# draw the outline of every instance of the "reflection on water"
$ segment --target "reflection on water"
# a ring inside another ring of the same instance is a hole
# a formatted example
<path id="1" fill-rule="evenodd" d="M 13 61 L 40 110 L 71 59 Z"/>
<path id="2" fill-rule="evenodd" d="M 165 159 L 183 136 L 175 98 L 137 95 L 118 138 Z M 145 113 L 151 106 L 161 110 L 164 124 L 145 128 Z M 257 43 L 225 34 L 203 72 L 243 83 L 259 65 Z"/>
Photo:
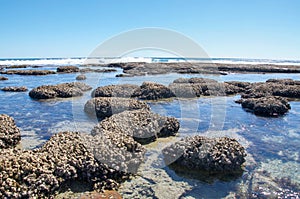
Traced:
<path id="1" fill-rule="evenodd" d="M 239 96 L 231 97 L 205 98 L 156 102 L 148 102 L 152 110 L 160 114 L 174 116 L 180 120 L 181 128 L 178 137 L 172 138 L 170 142 L 174 142 L 183 137 L 197 134 L 214 137 L 224 135 L 238 139 L 248 152 L 248 156 L 244 173 L 234 178 L 216 178 L 212 180 L 207 176 L 190 174 L 179 170 L 175 171 L 160 162 L 160 151 L 166 144 L 156 144 L 147 146 L 148 150 L 145 168 L 140 169 L 144 179 L 133 179 L 130 183 L 130 188 L 135 187 L 137 191 L 139 187 L 148 188 L 156 191 L 158 195 L 163 195 L 163 191 L 156 187 L 156 183 L 163 183 L 164 190 L 176 185 L 174 192 L 175 197 L 214 198 L 221 198 L 236 192 L 247 193 L 256 190 L 252 183 L 269 183 L 280 187 L 284 187 L 282 179 L 291 179 L 291 185 L 300 184 L 300 131 L 300 102 L 291 102 L 292 109 L 284 117 L 270 118 L 258 117 L 243 110 L 239 104 L 233 102 Z M 9 93 L 0 91 L 0 100 L 1 113 L 8 114 L 15 118 L 16 123 L 21 129 L 23 146 L 30 148 L 37 146 L 46 140 L 54 133 L 67 130 L 89 132 L 96 123 L 84 114 L 83 109 L 84 104 L 90 97 L 91 92 L 87 92 L 83 97 L 40 101 L 33 100 L 28 96 L 28 92 L 22 93 Z M 120 69 L 118 72 L 99 74 L 101 73 L 86 73 L 87 78 L 86 82 L 95 88 L 100 85 L 119 84 L 127 83 L 140 84 L 144 81 L 154 81 L 165 84 L 169 84 L 175 79 L 181 77 L 203 77 L 203 75 L 187 75 L 173 74 L 124 78 L 115 78 L 115 75 L 120 73 Z M 0 87 L 9 86 L 27 86 L 29 90 L 40 85 L 61 83 L 75 81 L 77 74 L 56 74 L 45 76 L 30 76 L 6 75 L 10 80 L 0 82 Z M 270 78 L 291 78 L 299 80 L 299 74 L 250 74 L 230 74 L 232 75 L 220 76 L 206 75 L 205 77 L 212 78 L 222 81 L 264 81 Z M 134 195 L 126 193 L 126 182 L 120 192 L 129 198 Z M 146 178 L 151 179 L 151 183 L 146 182 L 144 187 L 139 182 Z M 163 179 L 156 177 L 157 173 L 168 176 Z M 298 191 L 296 186 L 289 186 L 292 192 Z M 159 166 L 149 168 L 155 161 Z"/>

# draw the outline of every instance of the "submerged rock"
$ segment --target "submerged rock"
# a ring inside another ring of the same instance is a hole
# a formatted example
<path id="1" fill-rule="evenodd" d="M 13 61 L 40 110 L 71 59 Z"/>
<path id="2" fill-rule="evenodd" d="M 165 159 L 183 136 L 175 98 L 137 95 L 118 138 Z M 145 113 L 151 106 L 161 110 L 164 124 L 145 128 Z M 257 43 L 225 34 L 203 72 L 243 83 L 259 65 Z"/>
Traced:
<path id="1" fill-rule="evenodd" d="M 62 73 L 74 73 L 79 72 L 80 68 L 79 70 L 79 67 L 75 66 L 61 66 L 57 68 L 57 72 Z"/>
<path id="2" fill-rule="evenodd" d="M 117 114 L 115 114 L 108 118 L 102 121 L 93 129 L 92 134 L 95 135 L 99 134 L 103 130 L 112 132 L 114 134 L 120 134 L 124 135 L 129 136 L 140 143 L 148 143 L 154 141 L 159 137 L 175 136 L 179 129 L 179 121 L 173 117 L 169 117 L 161 116 L 150 111 L 146 109 L 141 109 L 139 110 L 127 111 Z"/>
<path id="3" fill-rule="evenodd" d="M 139 86 L 131 84 L 122 84 L 120 85 L 111 85 L 99 87 L 92 92 L 92 97 L 122 97 L 129 98 L 134 96 L 136 91 L 140 90 L 139 89 Z"/>
<path id="4" fill-rule="evenodd" d="M 4 81 L 9 79 L 8 78 L 3 76 L 0 76 L 0 81 Z"/>
<path id="5" fill-rule="evenodd" d="M 161 84 L 156 83 L 152 82 L 145 82 L 140 86 L 140 90 L 135 92 L 134 96 L 136 96 L 141 99 L 150 100 L 155 100 L 167 98 L 175 97 L 175 94 L 167 87 Z"/>
<path id="6" fill-rule="evenodd" d="M 117 188 L 119 182 L 129 177 L 129 175 L 111 168 L 95 159 L 93 154 L 85 147 L 85 142 L 79 133 L 67 132 L 63 132 L 55 135 L 39 149 L 21 151 L 23 150 L 8 149 L 1 151 L 0 162 L 0 184 L 1 182 L 0 195 L 1 198 L 27 198 L 36 197 L 47 198 L 52 197 L 63 185 L 71 180 L 80 180 L 92 184 L 93 190 L 100 191 L 104 189 L 113 189 Z"/>
<path id="7" fill-rule="evenodd" d="M 28 91 L 27 87 L 23 86 L 19 87 L 14 86 L 11 86 L 7 87 L 1 88 L 2 91 L 13 92 L 24 92 Z"/>
<path id="8" fill-rule="evenodd" d="M 76 78 L 76 80 L 86 80 L 88 78 L 84 75 L 78 75 Z"/>
<path id="9" fill-rule="evenodd" d="M 65 83 L 54 85 L 48 85 L 40 86 L 31 90 L 29 93 L 29 97 L 36 99 L 49 99 L 58 97 L 63 98 L 67 98 L 71 97 L 82 96 L 84 92 L 92 89 L 93 88 L 84 83 L 78 82 L 74 82 L 70 83 Z"/>
<path id="10" fill-rule="evenodd" d="M 16 126 L 13 118 L 9 116 L 4 114 L 0 114 L 0 151 L 4 148 L 10 148 L 15 146 L 20 142 L 21 138 L 20 131 L 18 127 Z"/>
<path id="11" fill-rule="evenodd" d="M 97 118 L 102 119 L 106 117 L 110 117 L 111 115 L 119 113 L 127 110 L 148 109 L 149 109 L 149 106 L 144 102 L 133 99 L 126 98 L 110 97 L 99 97 L 91 99 L 85 104 L 84 109 L 84 111 L 88 114 L 92 116 L 97 116 Z"/>
<path id="12" fill-rule="evenodd" d="M 243 100 L 241 102 L 242 107 L 251 110 L 254 114 L 264 116 L 274 117 L 278 116 L 283 115 L 291 108 L 290 105 L 287 100 L 281 97 L 263 97 L 261 98 L 251 98 Z"/>
<path id="13" fill-rule="evenodd" d="M 56 74 L 56 72 L 55 71 L 43 70 L 8 70 L 4 71 L 0 71 L 1 74 L 6 74 L 11 75 L 15 74 L 20 75 L 43 75 Z"/>
<path id="14" fill-rule="evenodd" d="M 202 170 L 212 173 L 225 172 L 235 172 L 241 170 L 241 167 L 245 160 L 246 153 L 244 148 L 234 139 L 225 137 L 217 138 L 209 138 L 201 136 L 194 136 L 185 138 L 164 149 L 163 153 L 167 166 L 171 163 L 191 169 Z"/>

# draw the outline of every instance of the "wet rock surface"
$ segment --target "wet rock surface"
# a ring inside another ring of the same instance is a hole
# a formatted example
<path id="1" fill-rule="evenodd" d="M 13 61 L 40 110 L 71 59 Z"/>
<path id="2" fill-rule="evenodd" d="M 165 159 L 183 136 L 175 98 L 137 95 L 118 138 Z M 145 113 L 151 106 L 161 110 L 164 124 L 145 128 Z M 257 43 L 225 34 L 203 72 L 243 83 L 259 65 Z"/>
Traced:
<path id="1" fill-rule="evenodd" d="M 88 114 L 92 116 L 97 116 L 97 118 L 102 119 L 106 117 L 110 117 L 111 115 L 119 113 L 127 110 L 148 109 L 149 109 L 149 106 L 144 102 L 133 99 L 128 98 L 110 97 L 98 97 L 88 100 L 84 107 L 84 111 Z"/>
<path id="2" fill-rule="evenodd" d="M 88 78 L 84 75 L 78 75 L 76 78 L 76 80 L 86 80 Z"/>
<path id="3" fill-rule="evenodd" d="M 25 86 L 18 87 L 14 86 L 8 86 L 10 87 L 5 87 L 1 88 L 2 91 L 11 92 L 24 92 L 28 91 L 28 88 Z"/>
<path id="4" fill-rule="evenodd" d="M 79 70 L 79 67 L 75 66 L 61 66 L 57 68 L 57 72 L 60 73 L 74 73 L 79 72 L 80 68 Z"/>
<path id="5" fill-rule="evenodd" d="M 181 140 L 168 147 L 163 150 L 164 157 L 167 165 L 171 163 L 175 160 L 173 164 L 178 165 L 185 167 L 189 169 L 194 169 L 207 171 L 212 173 L 219 172 L 233 172 L 240 171 L 242 165 L 245 161 L 246 154 L 245 150 L 235 139 L 231 138 L 224 137 L 218 138 L 209 138 L 201 136 L 195 136 L 193 137 L 188 137 Z"/>
<path id="6" fill-rule="evenodd" d="M 35 197 L 44 198 L 52 197 L 58 191 L 61 186 L 69 181 L 80 180 L 92 184 L 93 189 L 100 191 L 104 189 L 114 189 L 118 187 L 118 182 L 122 181 L 128 177 L 128 175 L 122 172 L 113 169 L 95 159 L 93 154 L 89 152 L 85 146 L 84 142 L 79 133 L 69 132 L 64 132 L 55 135 L 39 149 L 25 151 L 14 149 L 6 149 L 5 151 L 1 151 L 0 162 L 0 181 L 1 185 L 0 192 L 0 197 L 15 198 L 31 198 Z"/>
<path id="7" fill-rule="evenodd" d="M 276 117 L 277 116 L 284 115 L 291 108 L 290 105 L 287 100 L 281 97 L 263 97 L 259 98 L 251 98 L 243 100 L 241 102 L 242 107 L 247 109 L 253 111 L 254 114 L 262 116 Z"/>
<path id="8" fill-rule="evenodd" d="M 79 72 L 84 73 L 92 72 L 97 73 L 104 73 L 117 72 L 117 70 L 115 69 L 97 69 L 87 68 L 83 68 L 79 70 L 81 71 Z"/>
<path id="9" fill-rule="evenodd" d="M 190 63 L 186 62 L 178 63 L 146 63 L 140 62 L 138 63 L 117 63 L 108 65 L 108 67 L 117 67 L 122 68 L 124 73 L 127 74 L 137 76 L 145 75 L 162 74 L 170 73 L 193 74 L 219 74 L 221 75 L 229 73 L 227 72 L 242 73 L 300 73 L 299 67 L 295 65 L 288 65 L 282 66 L 284 65 L 279 66 L 274 64 L 256 64 L 258 65 L 250 64 L 227 64 L 205 63 Z"/>
<path id="10" fill-rule="evenodd" d="M 20 75 L 45 75 L 56 74 L 56 72 L 55 71 L 45 70 L 8 70 L 4 71 L 0 71 L 0 74 L 4 74 L 13 75 L 13 74 Z"/>
<path id="11" fill-rule="evenodd" d="M 99 87 L 95 89 L 92 93 L 92 97 L 122 97 L 127 98 L 134 97 L 136 92 L 139 90 L 139 86 L 131 84 L 122 84 L 120 85 L 111 85 Z"/>
<path id="12" fill-rule="evenodd" d="M 10 148 L 14 147 L 20 142 L 21 138 L 21 136 L 19 128 L 17 127 L 13 118 L 9 116 L 4 114 L 0 114 L 0 151 L 5 148 Z"/>
<path id="13" fill-rule="evenodd" d="M 3 76 L 0 76 L 0 81 L 4 81 L 9 79 L 8 78 Z"/>
<path id="14" fill-rule="evenodd" d="M 140 99 L 149 100 L 155 100 L 167 98 L 175 97 L 174 93 L 167 87 L 161 84 L 156 83 L 152 82 L 144 82 L 140 87 L 140 89 L 135 92 L 134 96 L 136 96 Z"/>
<path id="15" fill-rule="evenodd" d="M 111 132 L 114 134 L 123 134 L 131 137 L 140 143 L 148 143 L 154 141 L 159 137 L 163 137 L 174 136 L 178 131 L 180 126 L 178 120 L 172 117 L 166 117 L 153 113 L 146 109 L 141 109 L 139 110 L 129 111 L 125 111 L 121 113 L 112 115 L 112 116 L 106 119 L 101 121 L 98 125 L 91 133 L 95 135 L 101 133 L 101 131 L 106 130 Z"/>
<path id="16" fill-rule="evenodd" d="M 73 82 L 71 83 L 65 83 L 54 85 L 44 85 L 33 89 L 29 92 L 29 96 L 32 98 L 37 99 L 45 99 L 58 98 L 56 97 L 63 98 L 67 98 L 79 96 L 82 96 L 84 92 L 92 89 L 93 88 L 84 83 L 78 82 Z"/>

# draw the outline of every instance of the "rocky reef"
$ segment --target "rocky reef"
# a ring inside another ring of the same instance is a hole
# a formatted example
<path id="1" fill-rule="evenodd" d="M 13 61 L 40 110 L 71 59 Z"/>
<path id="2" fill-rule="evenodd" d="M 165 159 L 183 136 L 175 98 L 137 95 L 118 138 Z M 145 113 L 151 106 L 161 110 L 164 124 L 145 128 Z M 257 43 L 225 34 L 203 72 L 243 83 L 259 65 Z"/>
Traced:
<path id="1" fill-rule="evenodd" d="M 122 84 L 120 85 L 111 85 L 99 87 L 95 89 L 92 93 L 92 97 L 122 97 L 127 98 L 134 97 L 137 90 L 139 90 L 139 86 L 131 84 Z"/>
<path id="2" fill-rule="evenodd" d="M 84 107 L 84 111 L 89 115 L 93 116 L 97 116 L 97 118 L 102 119 L 106 117 L 110 117 L 111 115 L 119 113 L 127 110 L 148 109 L 149 109 L 149 107 L 145 102 L 134 99 L 127 98 L 111 97 L 95 97 L 97 98 L 93 98 L 86 102 L 85 106 Z"/>
<path id="3" fill-rule="evenodd" d="M 138 109 L 140 110 L 127 111 L 117 114 L 115 114 L 108 118 L 103 120 L 93 129 L 92 134 L 96 135 L 102 132 L 103 130 L 111 132 L 113 134 L 121 134 L 132 137 L 134 140 L 144 144 L 154 141 L 159 137 L 175 136 L 179 129 L 179 121 L 172 117 L 166 117 L 153 113 L 146 109 Z"/>
<path id="4" fill-rule="evenodd" d="M 24 92 L 28 91 L 28 88 L 25 86 L 18 87 L 14 86 L 8 86 L 10 87 L 5 87 L 1 88 L 2 91 L 11 92 Z"/>
<path id="5" fill-rule="evenodd" d="M 240 102 L 243 108 L 247 109 L 251 111 L 256 115 L 274 117 L 278 116 L 283 115 L 291 108 L 290 105 L 287 100 L 281 97 L 273 96 L 275 97 L 268 97 L 254 98 L 250 98 L 242 100 Z"/>
<path id="6" fill-rule="evenodd" d="M 71 83 L 65 83 L 54 85 L 44 85 L 33 89 L 29 92 L 29 96 L 32 98 L 37 99 L 45 99 L 58 98 L 56 97 L 63 98 L 67 98 L 79 96 L 82 96 L 84 92 L 92 89 L 93 88 L 84 83 L 78 82 L 73 82 Z"/>
<path id="7" fill-rule="evenodd" d="M 94 190 L 113 189 L 117 188 L 119 182 L 127 178 L 129 175 L 111 168 L 95 159 L 93 154 L 88 151 L 79 133 L 69 132 L 63 132 L 55 135 L 39 149 L 31 150 L 26 150 L 8 149 L 1 151 L 0 162 L 0 185 L 0 197 L 7 198 L 32 198 L 36 197 L 41 198 L 52 198 L 62 185 L 70 181 L 79 180 L 90 183 Z"/>
<path id="8" fill-rule="evenodd" d="M 140 89 L 136 91 L 135 96 L 136 96 L 140 99 L 147 100 L 155 100 L 168 98 L 175 97 L 174 93 L 166 86 L 164 86 L 164 85 L 152 82 L 144 82 L 140 87 Z"/>
<path id="9" fill-rule="evenodd" d="M 9 116 L 4 114 L 0 114 L 0 151 L 5 148 L 10 148 L 14 147 L 20 142 L 21 138 L 20 132 L 19 128 L 15 125 L 15 122 L 13 118 Z"/>
<path id="10" fill-rule="evenodd" d="M 56 72 L 55 71 L 45 70 L 6 70 L 4 71 L 0 71 L 0 74 L 4 74 L 11 75 L 15 74 L 18 75 L 45 75 L 56 74 Z"/>
<path id="11" fill-rule="evenodd" d="M 235 139 L 231 138 L 224 137 L 216 138 L 211 138 L 200 136 L 196 136 L 192 137 L 188 137 L 181 140 L 168 147 L 163 150 L 164 158 L 167 165 L 171 163 L 185 167 L 189 169 L 203 170 L 211 173 L 226 172 L 226 173 L 235 172 L 241 170 L 241 167 L 245 160 L 246 153 L 244 148 Z"/>
<path id="12" fill-rule="evenodd" d="M 57 72 L 60 73 L 72 73 L 79 72 L 80 68 L 79 70 L 79 67 L 75 66 L 61 66 L 57 68 Z"/>

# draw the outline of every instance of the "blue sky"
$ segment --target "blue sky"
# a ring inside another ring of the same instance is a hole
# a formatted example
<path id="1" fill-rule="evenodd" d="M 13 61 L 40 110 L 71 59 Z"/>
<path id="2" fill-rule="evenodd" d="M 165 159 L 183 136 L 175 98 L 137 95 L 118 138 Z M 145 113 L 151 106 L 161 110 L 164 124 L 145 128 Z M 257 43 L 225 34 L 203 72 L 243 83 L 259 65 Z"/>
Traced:
<path id="1" fill-rule="evenodd" d="M 99 44 L 119 33 L 137 28 L 150 27 L 166 28 L 177 31 L 189 37 L 199 44 L 211 57 L 269 58 L 276 59 L 300 59 L 300 1 L 296 0 L 194 0 L 154 0 L 150 1 L 142 0 L 129 0 L 125 1 L 109 0 L 74 0 L 70 1 L 64 0 L 0 0 L 0 58 L 17 57 L 64 57 L 87 56 Z"/>

